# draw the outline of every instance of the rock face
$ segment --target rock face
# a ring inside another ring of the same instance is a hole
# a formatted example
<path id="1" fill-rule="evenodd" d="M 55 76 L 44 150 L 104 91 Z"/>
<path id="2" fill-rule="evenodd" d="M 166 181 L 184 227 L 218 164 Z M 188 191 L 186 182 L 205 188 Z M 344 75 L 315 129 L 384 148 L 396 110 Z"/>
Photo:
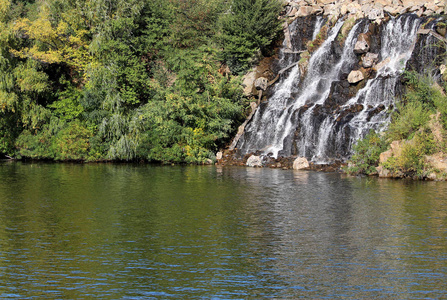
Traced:
<path id="1" fill-rule="evenodd" d="M 293 163 L 293 169 L 295 170 L 299 170 L 309 168 L 310 165 L 309 164 L 308 160 L 304 157 L 298 157 Z"/>
<path id="2" fill-rule="evenodd" d="M 249 157 L 246 163 L 247 166 L 252 167 L 261 167 L 263 166 L 261 157 L 253 155 Z"/>

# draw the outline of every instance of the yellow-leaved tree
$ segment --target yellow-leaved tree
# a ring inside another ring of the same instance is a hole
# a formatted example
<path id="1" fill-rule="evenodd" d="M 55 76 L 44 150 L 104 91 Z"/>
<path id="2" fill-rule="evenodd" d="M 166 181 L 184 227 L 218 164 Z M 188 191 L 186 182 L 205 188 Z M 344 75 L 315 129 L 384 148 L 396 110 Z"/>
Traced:
<path id="1" fill-rule="evenodd" d="M 78 10 L 74 7 L 70 9 L 58 12 L 51 8 L 51 2 L 58 2 L 56 1 L 41 1 L 38 10 L 37 17 L 33 20 L 26 18 L 22 18 L 16 21 L 13 27 L 14 32 L 16 36 L 27 41 L 20 49 L 11 49 L 10 52 L 18 57 L 26 59 L 32 59 L 42 63 L 53 64 L 59 64 L 63 63 L 83 75 L 88 64 L 92 61 L 88 49 L 89 40 L 88 35 L 88 31 Z"/>

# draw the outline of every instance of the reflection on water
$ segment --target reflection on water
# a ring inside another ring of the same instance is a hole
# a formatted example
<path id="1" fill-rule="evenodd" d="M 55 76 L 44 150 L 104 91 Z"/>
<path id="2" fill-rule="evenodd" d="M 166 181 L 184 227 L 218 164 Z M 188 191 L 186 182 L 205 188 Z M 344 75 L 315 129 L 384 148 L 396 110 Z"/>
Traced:
<path id="1" fill-rule="evenodd" d="M 447 255 L 447 182 L 420 182 L 349 178 L 335 174 L 267 169 L 207 167 L 174 167 L 102 164 L 96 165 L 21 163 L 0 163 L 0 298 L 35 299 L 42 298 L 160 299 L 181 298 L 188 299 L 318 298 L 359 299 L 363 298 L 438 299 L 446 295 Z"/>

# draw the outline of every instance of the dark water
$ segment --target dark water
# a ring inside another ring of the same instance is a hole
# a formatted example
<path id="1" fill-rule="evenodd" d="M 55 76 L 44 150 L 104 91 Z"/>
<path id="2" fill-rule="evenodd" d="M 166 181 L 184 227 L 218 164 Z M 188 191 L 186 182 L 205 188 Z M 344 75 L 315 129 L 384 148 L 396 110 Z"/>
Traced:
<path id="1" fill-rule="evenodd" d="M 168 167 L 141 165 L 96 165 L 0 163 L 0 298 L 39 299 L 274 299 L 308 298 L 313 299 L 441 299 L 447 296 L 447 182 L 420 182 L 349 178 L 334 174 L 263 169 L 203 167 Z"/>

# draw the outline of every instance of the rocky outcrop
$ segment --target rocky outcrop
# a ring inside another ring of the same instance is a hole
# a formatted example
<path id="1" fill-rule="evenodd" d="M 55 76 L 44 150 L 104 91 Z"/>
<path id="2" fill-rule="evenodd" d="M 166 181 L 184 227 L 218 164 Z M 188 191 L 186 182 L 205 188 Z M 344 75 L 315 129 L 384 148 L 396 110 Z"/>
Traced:
<path id="1" fill-rule="evenodd" d="M 414 13 L 420 16 L 430 16 L 430 15 L 446 13 L 447 6 L 444 0 L 432 0 L 428 1 L 424 0 L 363 0 L 359 1 L 353 0 L 344 0 L 340 1 L 332 0 L 285 0 L 285 6 L 287 7 L 285 17 L 293 19 L 314 14 L 328 16 L 329 19 L 336 18 L 348 14 L 354 16 L 356 19 L 361 18 L 367 18 L 376 21 L 380 23 L 382 18 L 384 18 L 387 14 L 396 15 L 404 13 Z"/>
<path id="2" fill-rule="evenodd" d="M 274 79 L 275 75 L 272 68 L 274 57 L 264 57 L 259 63 L 259 64 L 244 75 L 243 79 L 243 92 L 244 96 L 248 97 L 253 96 L 257 96 L 259 91 L 264 90 L 257 87 L 261 86 L 256 86 L 256 82 L 260 83 L 260 82 L 264 83 L 264 80 L 268 81 Z M 256 81 L 260 78 L 266 78 L 259 81 Z"/>

